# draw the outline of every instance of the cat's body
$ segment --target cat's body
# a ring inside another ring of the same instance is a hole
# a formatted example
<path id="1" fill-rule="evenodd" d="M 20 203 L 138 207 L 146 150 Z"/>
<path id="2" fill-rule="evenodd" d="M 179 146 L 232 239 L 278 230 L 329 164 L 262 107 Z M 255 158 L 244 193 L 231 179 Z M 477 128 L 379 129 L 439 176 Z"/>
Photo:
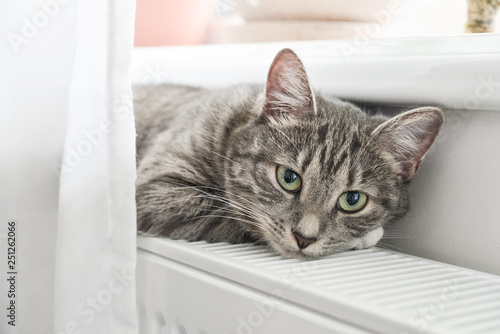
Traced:
<path id="1" fill-rule="evenodd" d="M 144 98 L 134 102 L 136 118 L 138 169 L 137 195 L 139 230 L 155 235 L 162 235 L 189 240 L 227 241 L 232 243 L 256 241 L 250 235 L 242 234 L 236 217 L 227 201 L 225 189 L 226 148 L 230 131 L 225 125 L 232 122 L 236 126 L 243 122 L 251 102 L 258 93 L 256 87 L 242 86 L 220 91 L 213 91 L 190 87 L 170 85 L 148 86 Z M 156 204 L 144 199 L 153 184 L 159 184 L 165 195 L 166 203 L 159 203 L 158 207 L 150 208 Z M 239 107 L 247 102 L 246 108 Z M 161 216 L 162 209 L 167 211 Z M 156 218 L 148 218 L 152 214 Z"/>
<path id="2" fill-rule="evenodd" d="M 167 236 L 176 239 L 239 242 L 266 242 L 285 257 L 315 257 L 342 250 L 373 246 L 382 236 L 382 226 L 403 215 L 408 209 L 408 184 L 443 124 L 442 112 L 434 108 L 422 108 L 402 115 L 390 121 L 381 116 L 370 116 L 349 103 L 315 94 L 311 90 L 301 63 L 291 50 L 282 50 L 271 67 L 265 92 L 260 86 L 243 85 L 216 91 L 169 85 L 146 87 L 147 94 L 134 102 L 137 131 L 138 176 L 136 193 L 139 230 L 147 234 Z"/>

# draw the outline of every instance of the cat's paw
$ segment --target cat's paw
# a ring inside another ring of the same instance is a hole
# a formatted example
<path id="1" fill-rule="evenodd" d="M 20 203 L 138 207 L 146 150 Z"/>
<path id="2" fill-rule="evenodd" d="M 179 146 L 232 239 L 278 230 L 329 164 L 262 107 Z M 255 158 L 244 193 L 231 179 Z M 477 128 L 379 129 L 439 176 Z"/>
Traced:
<path id="1" fill-rule="evenodd" d="M 382 238 L 383 234 L 383 229 L 384 228 L 380 227 L 365 235 L 364 237 L 356 239 L 353 248 L 357 250 L 369 248 L 375 246 L 380 239 Z"/>

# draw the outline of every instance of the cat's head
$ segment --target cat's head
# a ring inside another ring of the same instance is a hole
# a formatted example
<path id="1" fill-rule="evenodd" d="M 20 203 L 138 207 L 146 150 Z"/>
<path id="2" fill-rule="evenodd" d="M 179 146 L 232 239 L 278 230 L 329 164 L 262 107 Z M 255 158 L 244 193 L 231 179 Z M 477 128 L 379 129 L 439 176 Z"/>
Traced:
<path id="1" fill-rule="evenodd" d="M 336 99 L 327 99 L 313 92 L 302 64 L 293 51 L 284 48 L 275 58 L 270 68 L 264 96 L 256 108 L 255 119 L 250 125 L 235 131 L 230 144 L 226 186 L 234 201 L 243 203 L 241 211 L 244 220 L 255 222 L 248 225 L 255 237 L 260 238 L 286 257 L 308 258 L 320 256 L 338 251 L 371 247 L 382 237 L 384 225 L 405 214 L 408 209 L 408 185 L 443 126 L 444 116 L 440 109 L 429 107 L 415 109 L 391 118 L 369 116 L 353 105 Z"/>

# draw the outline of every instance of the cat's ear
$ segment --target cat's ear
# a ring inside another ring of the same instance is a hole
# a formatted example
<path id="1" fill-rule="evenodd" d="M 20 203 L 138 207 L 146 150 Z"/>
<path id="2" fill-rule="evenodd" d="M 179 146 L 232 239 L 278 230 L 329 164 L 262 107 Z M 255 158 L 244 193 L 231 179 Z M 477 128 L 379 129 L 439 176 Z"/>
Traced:
<path id="1" fill-rule="evenodd" d="M 378 126 L 372 133 L 374 139 L 376 139 L 382 151 L 387 153 L 393 157 L 395 161 L 400 175 L 406 180 L 410 180 L 417 171 L 420 164 L 432 145 L 443 126 L 444 122 L 444 114 L 440 109 L 432 107 L 423 107 L 406 112 L 395 117 Z"/>
<path id="2" fill-rule="evenodd" d="M 280 119 L 281 118 L 301 118 L 315 113 L 315 102 L 313 93 L 309 83 L 305 69 L 301 61 L 295 53 L 290 49 L 282 49 L 276 56 L 269 70 L 266 86 L 265 101 L 262 111 L 264 118 Z"/>

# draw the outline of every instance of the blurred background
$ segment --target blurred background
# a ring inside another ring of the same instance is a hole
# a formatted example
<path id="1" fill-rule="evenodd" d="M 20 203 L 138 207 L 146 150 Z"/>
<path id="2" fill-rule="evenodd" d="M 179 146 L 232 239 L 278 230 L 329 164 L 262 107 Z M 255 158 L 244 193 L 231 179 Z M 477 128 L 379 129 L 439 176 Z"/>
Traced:
<path id="1" fill-rule="evenodd" d="M 135 46 L 153 46 L 264 42 L 310 40 L 352 39 L 369 40 L 381 38 L 421 36 L 454 35 L 466 33 L 467 9 L 467 0 L 266 0 L 137 0 L 135 35 Z M 495 31 L 500 31 L 498 19 L 495 25 Z"/>

